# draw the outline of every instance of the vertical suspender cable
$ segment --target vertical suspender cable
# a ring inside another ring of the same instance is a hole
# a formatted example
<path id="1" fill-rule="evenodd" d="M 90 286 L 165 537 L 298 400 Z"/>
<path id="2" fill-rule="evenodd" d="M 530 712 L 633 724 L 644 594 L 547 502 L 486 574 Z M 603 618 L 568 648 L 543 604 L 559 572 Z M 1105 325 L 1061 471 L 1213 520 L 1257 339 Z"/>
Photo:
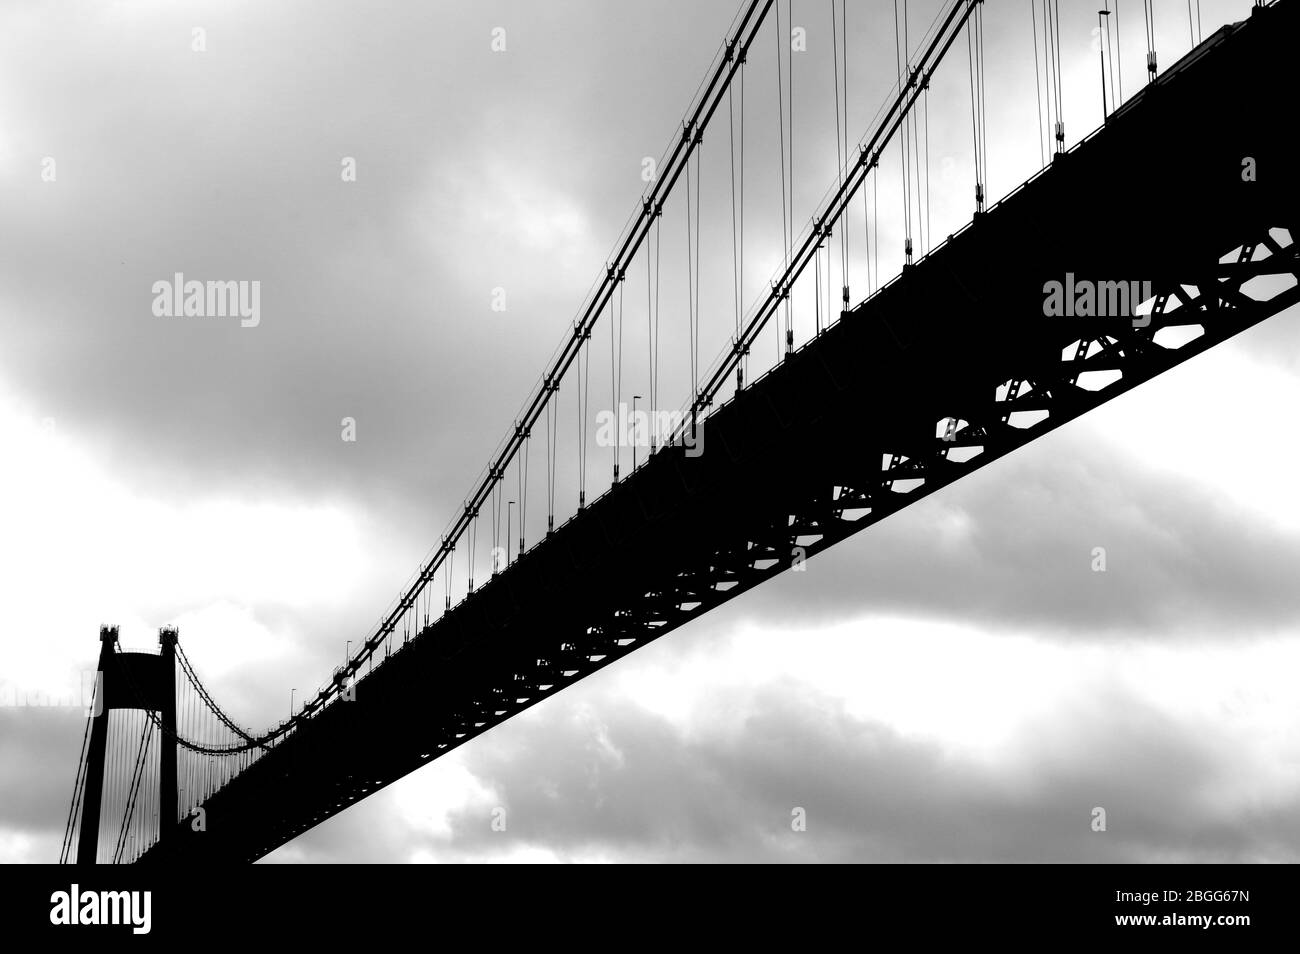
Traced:
<path id="1" fill-rule="evenodd" d="M 843 140 L 843 149 L 841 161 L 841 168 L 847 168 L 849 147 L 848 106 L 848 39 L 846 13 L 847 0 L 841 0 L 840 9 L 840 27 L 842 47 L 842 69 L 841 82 L 843 87 L 841 97 Z M 851 248 L 849 230 L 846 224 L 841 230 L 842 252 L 842 296 L 843 310 L 847 311 L 849 307 L 849 265 Z"/>
<path id="2" fill-rule="evenodd" d="M 1189 30 L 1190 44 L 1194 47 L 1197 43 L 1196 23 L 1193 14 L 1191 0 L 1187 0 L 1187 7 L 1189 22 Z M 1198 9 L 1199 7 L 1199 0 L 1198 1 Z"/>
<path id="3" fill-rule="evenodd" d="M 116 755 L 116 738 L 113 728 L 113 719 L 111 710 L 105 714 L 108 721 L 106 748 L 106 756 L 104 764 L 104 772 L 106 780 L 102 787 L 99 830 L 96 845 L 96 863 L 100 862 L 107 819 L 111 818 L 111 811 L 114 804 L 114 787 L 116 783 L 115 765 Z"/>
<path id="4" fill-rule="evenodd" d="M 688 168 L 687 190 L 688 200 L 688 230 L 693 231 L 693 267 L 687 274 L 693 274 L 693 283 L 688 283 L 691 297 L 691 311 L 693 315 L 689 344 L 691 353 L 691 393 L 693 402 L 698 394 L 699 376 L 699 346 L 701 315 L 699 302 L 702 274 L 700 265 L 701 243 L 700 225 L 702 209 L 701 183 L 702 177 L 702 134 L 698 128 L 695 132 L 695 187 L 694 220 L 690 222 L 689 203 L 691 185 Z M 688 237 L 688 258 L 691 254 L 692 245 Z"/>
<path id="5" fill-rule="evenodd" d="M 552 534 L 554 527 L 554 456 L 555 452 L 553 428 L 554 406 L 555 400 L 547 402 L 545 410 L 546 433 L 545 458 L 544 466 L 546 481 L 547 522 L 547 535 Z M 548 378 L 548 388 L 550 383 Z"/>
<path id="6" fill-rule="evenodd" d="M 647 240 L 646 246 L 647 282 L 647 337 L 648 353 L 649 403 L 653 414 L 657 408 L 655 390 L 656 371 L 655 366 L 655 314 L 652 278 L 652 269 L 655 246 Z M 652 210 L 651 227 L 655 227 L 658 220 L 658 210 Z M 652 428 L 651 438 L 652 450 L 654 446 L 655 436 Z"/>
<path id="7" fill-rule="evenodd" d="M 910 241 L 913 237 L 911 217 L 914 213 L 918 232 L 920 228 L 921 215 L 920 202 L 920 180 L 915 109 L 908 109 L 904 122 L 904 130 L 910 162 L 908 173 L 909 177 L 909 204 L 908 243 L 914 250 L 916 246 Z M 910 31 L 910 10 L 908 0 L 904 0 L 903 35 L 903 51 L 906 80 L 909 88 L 914 84 L 915 74 L 911 64 Z"/>
<path id="8" fill-rule="evenodd" d="M 864 251 L 866 263 L 867 287 L 868 298 L 873 294 L 872 267 L 871 261 L 872 245 L 870 230 L 870 206 L 866 191 L 863 189 L 864 225 Z"/>
<path id="9" fill-rule="evenodd" d="M 612 294 L 609 301 L 610 312 L 609 325 L 610 334 L 611 404 L 616 429 L 612 443 L 613 467 L 613 483 L 617 484 L 619 477 L 622 417 L 619 403 L 616 352 L 618 333 L 616 322 L 615 299 Z"/>
<path id="10" fill-rule="evenodd" d="M 500 539 L 501 521 L 500 516 L 502 492 L 499 481 L 493 483 L 492 495 L 491 516 L 492 538 L 491 565 L 491 576 L 495 577 L 499 568 Z"/>
<path id="11" fill-rule="evenodd" d="M 184 792 L 182 801 L 187 814 L 192 804 L 193 795 L 190 783 L 191 752 L 186 748 L 181 748 L 178 752 L 178 783 Z M 180 735 L 186 738 L 192 738 L 189 731 L 189 706 L 192 693 L 188 691 L 188 677 L 183 681 L 178 683 L 177 690 L 178 695 L 177 708 L 178 731 Z"/>
<path id="12" fill-rule="evenodd" d="M 691 380 L 691 394 L 693 399 L 695 395 L 696 370 L 694 345 L 695 307 L 694 285 L 696 278 L 694 273 L 693 238 L 692 220 L 693 202 L 691 183 L 691 161 L 692 157 L 688 157 L 686 172 L 686 235 L 687 267 L 687 305 L 688 327 L 687 331 L 688 367 Z"/>
<path id="13" fill-rule="evenodd" d="M 1052 58 L 1050 32 L 1051 9 L 1049 0 L 1041 0 L 1043 15 L 1043 62 L 1044 80 L 1046 87 L 1044 107 L 1048 124 L 1048 149 L 1054 156 L 1056 151 L 1054 147 L 1055 99 L 1055 85 L 1052 72 Z"/>
<path id="14" fill-rule="evenodd" d="M 581 458 L 581 482 L 579 504 L 581 510 L 585 505 L 585 488 L 587 469 L 587 454 L 591 436 L 587 433 L 588 423 L 590 419 L 589 408 L 591 388 L 590 381 L 590 368 L 591 358 L 590 331 L 585 336 L 583 347 L 584 356 L 583 375 L 583 384 L 581 392 L 581 412 L 583 440 Z"/>
<path id="15" fill-rule="evenodd" d="M 733 257 L 733 341 L 738 343 L 740 328 L 740 307 L 741 295 L 739 271 L 739 257 L 737 227 L 737 206 L 736 189 L 737 185 L 735 133 L 735 118 L 733 89 L 729 85 L 728 92 L 729 139 L 729 195 L 731 210 L 731 241 Z M 743 374 L 738 364 L 736 389 L 738 393 L 743 387 Z"/>
<path id="16" fill-rule="evenodd" d="M 787 214 L 785 158 L 786 154 L 785 137 L 784 98 L 784 88 L 782 72 L 782 52 L 784 32 L 781 27 L 781 15 L 780 0 L 778 0 L 776 10 L 776 49 L 777 57 L 779 154 L 780 160 L 781 187 L 782 245 L 782 263 L 783 271 L 788 270 L 788 259 L 790 242 Z M 779 323 L 777 329 L 777 363 L 781 361 L 781 333 Z M 786 291 L 781 289 L 782 295 Z"/>
<path id="17" fill-rule="evenodd" d="M 1061 119 L 1061 88 L 1057 81 L 1060 76 L 1060 61 L 1057 56 L 1056 33 L 1056 9 L 1053 4 L 1053 0 L 1043 0 L 1043 36 L 1045 53 L 1047 57 L 1048 99 L 1052 106 L 1049 117 L 1052 123 L 1053 156 L 1060 152 L 1065 141 L 1065 127 Z"/>
<path id="18" fill-rule="evenodd" d="M 585 340 L 580 346 L 578 357 L 578 372 L 575 377 L 576 381 L 576 414 L 578 427 L 577 434 L 577 446 L 579 493 L 578 511 L 583 510 L 585 503 L 585 488 L 584 467 L 585 445 L 584 440 L 585 423 L 583 415 L 583 360 L 585 349 Z"/>
<path id="19" fill-rule="evenodd" d="M 1147 61 L 1148 83 L 1155 81 L 1157 71 L 1157 58 L 1155 46 L 1154 10 L 1151 0 L 1143 0 L 1144 22 L 1148 49 L 1147 54 Z"/>
<path id="20" fill-rule="evenodd" d="M 912 251 L 909 169 L 907 125 L 905 121 L 903 131 L 904 135 L 900 137 L 900 153 L 903 175 L 903 201 L 905 224 L 905 265 L 912 265 Z M 898 75 L 898 86 L 900 93 L 906 88 L 904 72 L 903 51 L 900 45 L 900 26 L 897 0 L 894 0 L 896 63 Z M 907 2 L 904 0 L 904 21 L 901 28 L 906 33 L 906 20 Z"/>
<path id="21" fill-rule="evenodd" d="M 655 274 L 654 319 L 653 366 L 651 384 L 653 397 L 652 402 L 658 409 L 658 385 L 660 329 L 659 313 L 660 309 L 660 275 L 661 255 L 662 209 L 657 207 L 655 214 Z M 658 434 L 652 438 L 652 449 L 657 448 Z"/>
<path id="22" fill-rule="evenodd" d="M 526 540 L 526 521 L 528 482 L 529 459 L 531 440 L 531 434 L 526 430 L 523 440 L 523 445 L 521 458 L 522 462 L 522 474 L 520 494 L 520 520 L 519 555 L 523 556 Z"/>
<path id="23" fill-rule="evenodd" d="M 1045 150 L 1045 136 L 1043 122 L 1043 110 L 1038 52 L 1036 16 L 1035 7 L 1037 0 L 1030 0 L 1031 18 L 1031 30 L 1033 41 L 1034 64 L 1035 72 L 1037 114 L 1039 127 L 1040 167 L 1046 165 Z"/>
<path id="24" fill-rule="evenodd" d="M 930 159 L 928 113 L 928 81 L 923 93 L 924 136 L 925 176 L 925 250 L 928 254 L 932 247 L 930 181 Z"/>
<path id="25" fill-rule="evenodd" d="M 1060 43 L 1060 24 L 1059 3 L 1055 0 L 1046 0 L 1045 4 L 1049 13 L 1046 23 L 1049 30 L 1049 58 L 1051 65 L 1051 77 L 1053 97 L 1055 106 L 1055 120 L 1054 127 L 1055 153 L 1059 154 L 1064 152 L 1063 92 L 1063 80 L 1061 66 Z"/>
<path id="26" fill-rule="evenodd" d="M 831 4 L 833 69 L 834 75 L 834 95 L 836 138 L 837 182 L 842 189 L 845 171 L 846 155 L 845 141 L 847 136 L 846 117 L 842 115 L 839 44 L 840 21 L 836 14 L 837 0 L 832 0 Z M 844 309 L 848 307 L 847 270 L 847 229 L 841 229 L 841 271 L 844 289 Z M 820 321 L 818 317 L 815 328 L 820 332 Z M 829 281 L 826 294 L 830 294 Z"/>
<path id="27" fill-rule="evenodd" d="M 1054 154 L 1062 151 L 1063 137 L 1063 124 L 1061 95 L 1059 45 L 1059 9 L 1053 0 L 1046 0 L 1048 15 L 1046 22 L 1048 29 L 1050 72 L 1054 109 L 1053 132 Z"/>
<path id="28" fill-rule="evenodd" d="M 738 294 L 739 298 L 738 315 L 743 316 L 744 304 L 744 221 L 745 199 L 744 182 L 745 160 L 745 72 L 746 50 L 741 46 L 740 53 L 739 76 L 740 87 L 739 106 L 739 152 L 738 225 L 738 261 L 737 270 Z M 739 384 L 743 386 L 747 371 L 747 362 L 748 349 L 746 345 L 743 355 L 737 365 Z"/>
<path id="29" fill-rule="evenodd" d="M 814 333 L 819 335 L 821 324 L 822 284 L 821 279 L 821 248 L 820 243 L 814 251 L 814 264 L 813 268 L 815 280 L 814 285 Z M 829 247 L 826 251 L 828 262 L 830 253 Z"/>
<path id="30" fill-rule="evenodd" d="M 578 446 L 579 468 L 579 503 L 578 508 L 581 512 L 585 507 L 585 493 L 587 450 L 588 440 L 587 429 L 590 387 L 590 333 L 584 331 L 578 358 L 580 366 L 577 378 Z"/>
<path id="31" fill-rule="evenodd" d="M 925 246 L 925 236 L 923 227 L 924 211 L 922 188 L 921 153 L 918 109 L 914 108 L 907 112 L 905 131 L 909 136 L 912 161 L 912 181 L 916 190 L 914 205 L 917 230 L 917 246 L 923 253 Z M 905 0 L 904 35 L 904 48 L 907 53 L 908 79 L 909 85 L 913 85 L 917 76 L 910 64 L 910 37 L 909 33 L 910 17 L 907 4 Z"/>
<path id="32" fill-rule="evenodd" d="M 623 347 L 624 325 L 624 275 L 620 272 L 618 279 L 617 293 L 618 297 L 617 316 L 617 402 L 621 409 L 621 389 L 623 377 Z M 521 508 L 521 535 L 523 530 L 523 512 Z"/>
<path id="33" fill-rule="evenodd" d="M 976 84 L 976 57 L 972 40 L 973 23 L 968 20 L 966 27 L 968 54 L 968 72 L 971 109 L 975 178 L 975 197 L 976 213 L 984 212 L 984 199 L 981 178 L 981 157 L 978 112 L 978 96 Z"/>
<path id="34" fill-rule="evenodd" d="M 1122 77 L 1122 46 L 1120 32 L 1120 0 L 1115 0 L 1114 18 L 1115 22 L 1115 44 L 1116 86 L 1116 95 L 1115 100 L 1118 105 L 1124 103 Z"/>
<path id="35" fill-rule="evenodd" d="M 879 168 L 878 163 L 873 170 L 873 191 L 872 206 L 874 262 L 875 280 L 877 291 L 881 286 L 879 259 L 880 252 L 879 231 L 878 193 L 879 175 Z"/>
<path id="36" fill-rule="evenodd" d="M 701 227 L 702 215 L 702 156 L 703 144 L 702 130 L 697 132 L 697 137 L 695 154 L 696 160 L 696 175 L 695 232 L 695 288 L 694 293 L 695 333 L 692 345 L 693 349 L 693 364 L 695 371 L 692 382 L 692 395 L 693 401 L 698 392 L 699 385 L 698 376 L 701 370 L 700 363 L 700 338 L 702 319 L 700 304 L 700 297 L 703 275 L 700 262 L 702 243 Z"/>
<path id="37" fill-rule="evenodd" d="M 1117 57 L 1115 45 L 1111 35 L 1112 17 L 1109 0 L 1105 0 L 1103 4 L 1105 23 L 1105 29 L 1104 38 L 1106 46 L 1106 55 L 1109 59 L 1109 70 L 1105 72 L 1109 75 L 1110 83 L 1112 110 L 1117 107 L 1121 101 L 1119 97 L 1119 87 L 1116 75 Z"/>
<path id="38" fill-rule="evenodd" d="M 826 251 L 826 312 L 828 325 L 832 311 L 832 299 L 833 295 L 831 274 L 832 272 L 832 256 L 829 244 Z M 820 333 L 820 327 L 817 332 Z"/>
<path id="39" fill-rule="evenodd" d="M 789 176 L 788 180 L 789 230 L 788 243 L 785 251 L 787 263 L 790 263 L 795 231 L 793 208 L 794 186 L 795 179 L 793 166 L 794 128 L 793 66 L 794 62 L 792 39 L 787 39 L 787 44 L 790 48 L 787 53 L 788 131 L 788 146 Z M 786 291 L 786 356 L 793 353 L 793 305 L 789 287 Z M 794 0 L 789 0 L 788 22 L 793 32 L 793 12 Z"/>
<path id="40" fill-rule="evenodd" d="M 981 143 L 980 152 L 982 162 L 981 182 L 985 200 L 989 191 L 987 116 L 985 72 L 985 49 L 983 25 L 983 2 L 981 0 L 974 11 L 977 28 L 977 86 L 979 94 L 980 134 Z"/>
<path id="41" fill-rule="evenodd" d="M 1109 27 L 1107 11 L 1102 9 L 1098 14 L 1098 26 L 1097 31 L 1099 55 L 1099 62 L 1101 73 L 1102 113 L 1103 122 L 1107 121 L 1110 111 L 1108 107 L 1106 85 L 1106 40 L 1109 34 Z"/>
<path id="42" fill-rule="evenodd" d="M 470 534 L 470 542 L 468 556 L 468 574 L 467 595 L 473 593 L 474 589 L 474 578 L 476 554 L 476 541 L 478 521 L 478 514 L 475 512 L 472 519 Z"/>

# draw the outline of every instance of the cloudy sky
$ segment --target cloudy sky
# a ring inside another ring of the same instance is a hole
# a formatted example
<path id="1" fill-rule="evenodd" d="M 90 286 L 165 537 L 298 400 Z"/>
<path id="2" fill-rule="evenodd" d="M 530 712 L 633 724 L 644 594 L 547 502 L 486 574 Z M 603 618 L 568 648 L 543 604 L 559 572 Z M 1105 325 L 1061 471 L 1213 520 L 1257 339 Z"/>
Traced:
<path id="1" fill-rule="evenodd" d="M 10 705 L 15 698 L 67 691 L 95 661 L 100 622 L 120 624 L 126 646 L 153 646 L 158 626 L 176 624 L 190 659 L 225 709 L 250 726 L 276 722 L 362 638 L 451 518 L 566 329 L 644 188 L 642 158 L 661 155 L 737 10 L 734 1 L 441 3 L 0 3 L 0 678 L 0 861 L 57 859 L 83 723 L 76 708 Z M 1027 447 L 629 657 L 338 816 L 270 856 L 270 861 L 749 860 L 1297 860 L 1300 855 L 1300 702 L 1291 685 L 1300 660 L 1300 512 L 1289 410 L 1300 405 L 1300 316 L 1287 313 Z M 988 3 L 990 194 L 1003 195 L 1039 167 L 1029 2 Z M 806 28 L 808 51 L 795 55 L 794 207 L 802 223 L 836 172 L 829 1 L 795 0 L 793 24 Z M 762 288 L 782 252 L 772 51 L 765 47 L 749 72 L 745 301 Z M 968 218 L 973 188 L 963 49 L 931 93 L 931 230 L 941 237 Z M 705 311 L 724 316 L 703 335 L 706 364 L 723 344 L 733 315 L 725 119 L 704 145 Z M 895 81 L 892 3 L 860 2 L 849 8 L 848 126 L 856 142 Z M 155 317 L 152 285 L 173 275 L 261 282 L 261 323 Z M 1077 6 L 1061 24 L 1068 139 L 1077 139 L 1101 120 L 1092 11 Z M 903 238 L 897 183 L 882 175 L 877 215 L 884 278 L 896 271 Z M 1162 65 L 1190 45 L 1185 3 L 1156 3 Z M 1144 60 L 1136 4 L 1125 2 L 1121 54 L 1130 94 Z M 671 384 L 686 368 L 684 309 L 668 310 L 664 365 Z M 1247 13 L 1251 0 L 1200 3 L 1203 33 Z M 675 207 L 663 258 L 685 262 L 683 213 Z M 626 399 L 642 382 L 644 343 L 629 344 Z M 913 44 L 939 4 L 911 3 Z M 680 268 L 665 277 L 664 302 L 686 301 Z M 855 258 L 848 276 L 859 299 L 867 281 Z M 1107 809 L 1107 831 L 1090 830 L 1096 806 Z M 1107 549 L 1107 572 L 1091 571 L 1097 546 Z M 341 440 L 342 419 L 356 420 L 356 441 Z"/>

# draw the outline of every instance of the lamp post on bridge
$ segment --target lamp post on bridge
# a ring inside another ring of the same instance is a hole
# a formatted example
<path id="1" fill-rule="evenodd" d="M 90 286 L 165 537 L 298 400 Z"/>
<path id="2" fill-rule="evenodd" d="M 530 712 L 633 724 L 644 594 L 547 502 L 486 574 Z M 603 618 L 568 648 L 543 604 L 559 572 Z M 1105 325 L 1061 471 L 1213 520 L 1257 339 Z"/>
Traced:
<path id="1" fill-rule="evenodd" d="M 1103 17 L 1109 17 L 1110 11 L 1106 9 L 1098 10 L 1098 19 L 1099 27 L 1098 34 L 1099 54 L 1101 69 L 1101 86 L 1103 105 L 1103 124 L 1108 120 L 1106 85 L 1106 74 L 1105 53 L 1106 39 L 1109 34 L 1105 24 L 1109 21 L 1104 21 Z"/>

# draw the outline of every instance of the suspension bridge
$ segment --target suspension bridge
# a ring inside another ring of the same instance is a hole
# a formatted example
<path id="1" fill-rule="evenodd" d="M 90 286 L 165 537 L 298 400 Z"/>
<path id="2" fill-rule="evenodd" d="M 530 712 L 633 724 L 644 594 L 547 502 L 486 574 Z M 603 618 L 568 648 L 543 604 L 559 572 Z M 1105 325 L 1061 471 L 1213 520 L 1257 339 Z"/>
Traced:
<path id="1" fill-rule="evenodd" d="M 748 0 L 739 11 L 604 269 L 481 477 L 431 553 L 359 649 L 283 722 L 259 733 L 240 726 L 206 690 L 172 628 L 161 631 L 158 652 L 123 650 L 115 627 L 102 628 L 96 696 L 77 767 L 61 860 L 82 862 L 251 861 L 569 685 L 931 493 L 1300 301 L 1296 146 L 1285 121 L 1298 2 L 1255 3 L 1239 20 L 1202 34 L 1198 7 L 1186 6 L 1187 44 L 1160 69 L 1154 2 L 1106 0 L 1097 16 L 1095 89 L 1103 122 L 1067 148 L 1061 10 L 1054 0 L 1015 4 L 1032 40 L 1038 171 L 990 205 L 983 2 L 944 0 L 922 31 L 894 4 L 895 83 L 862 138 L 850 139 L 847 3 L 816 5 L 831 41 L 833 88 L 813 91 L 834 110 L 836 175 L 802 231 L 795 224 L 795 26 L 789 0 Z M 950 70 L 968 93 L 973 201 L 962 225 L 935 242 L 930 173 L 930 92 Z M 750 300 L 745 215 L 761 161 L 780 164 L 781 257 L 775 273 Z M 732 240 L 720 248 L 700 231 L 705 132 L 731 167 L 714 188 L 726 191 Z M 760 77 L 777 125 L 777 155 L 756 156 L 744 123 Z M 673 286 L 664 271 L 665 219 L 684 210 L 685 262 Z M 686 386 L 676 395 L 661 387 L 661 318 L 677 320 L 667 336 Z M 902 242 L 881 257 L 882 179 Z M 701 306 L 701 286 L 723 276 L 729 307 Z M 1123 37 L 1140 46 L 1146 70 L 1124 78 Z M 609 339 L 610 389 L 594 397 L 590 364 L 602 364 Z M 608 452 L 610 482 L 588 480 L 589 463 Z M 723 343 L 711 365 L 701 360 L 701 338 Z M 592 402 L 610 401 L 604 420 L 592 420 Z M 635 361 L 624 345 L 645 330 Z M 666 287 L 686 292 L 659 308 Z"/>

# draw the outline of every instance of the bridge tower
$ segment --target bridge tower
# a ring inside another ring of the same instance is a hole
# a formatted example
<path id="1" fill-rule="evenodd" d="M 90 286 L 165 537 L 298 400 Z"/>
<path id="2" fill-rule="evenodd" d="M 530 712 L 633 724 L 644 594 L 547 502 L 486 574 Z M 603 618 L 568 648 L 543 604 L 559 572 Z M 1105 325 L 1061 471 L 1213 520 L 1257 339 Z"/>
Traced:
<path id="1" fill-rule="evenodd" d="M 96 697 L 87 756 L 85 785 L 76 859 L 78 864 L 92 864 L 96 862 L 110 712 L 114 709 L 142 709 L 155 711 L 164 733 L 160 741 L 159 782 L 159 805 L 172 806 L 172 818 L 161 817 L 159 828 L 160 847 L 165 854 L 168 845 L 162 843 L 173 835 L 178 810 L 175 671 L 178 633 L 175 628 L 163 628 L 159 634 L 160 654 L 119 651 L 118 646 L 118 627 L 102 626 Z"/>

